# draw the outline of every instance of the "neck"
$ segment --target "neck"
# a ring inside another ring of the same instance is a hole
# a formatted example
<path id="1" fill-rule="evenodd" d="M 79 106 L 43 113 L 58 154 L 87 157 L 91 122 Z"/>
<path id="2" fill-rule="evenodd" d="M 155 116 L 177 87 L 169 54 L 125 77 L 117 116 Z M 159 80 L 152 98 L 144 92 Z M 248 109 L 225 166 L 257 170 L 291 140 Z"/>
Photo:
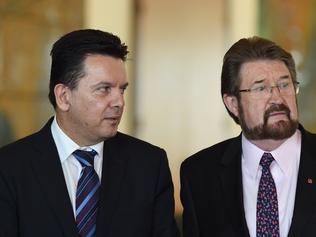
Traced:
<path id="1" fill-rule="evenodd" d="M 87 136 L 83 136 L 80 132 L 80 129 L 76 129 L 73 127 L 73 123 L 70 123 L 73 121 L 70 121 L 63 116 L 59 114 L 56 114 L 56 118 L 59 128 L 74 142 L 81 147 L 86 147 L 97 144 L 99 142 L 97 141 L 92 141 L 84 138 L 88 137 Z"/>
<path id="2" fill-rule="evenodd" d="M 280 145 L 284 143 L 286 139 L 278 140 L 269 139 L 265 139 L 263 140 L 250 140 L 251 144 L 252 143 L 261 149 L 269 152 L 274 150 L 280 146 Z"/>

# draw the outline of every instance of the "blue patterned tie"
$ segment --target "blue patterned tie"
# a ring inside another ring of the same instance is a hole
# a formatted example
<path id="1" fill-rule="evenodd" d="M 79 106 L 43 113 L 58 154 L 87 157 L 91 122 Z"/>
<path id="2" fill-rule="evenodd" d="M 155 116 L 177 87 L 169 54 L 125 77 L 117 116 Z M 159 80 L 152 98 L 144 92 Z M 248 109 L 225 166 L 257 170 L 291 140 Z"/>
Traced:
<path id="1" fill-rule="evenodd" d="M 97 154 L 95 150 L 90 151 L 76 150 L 73 154 L 78 161 L 79 161 L 83 168 L 81 172 L 77 187 L 76 198 L 76 222 L 78 231 L 80 237 L 91 237 L 95 236 L 96 228 L 96 224 L 97 212 L 99 204 L 99 200 L 100 184 L 99 178 L 93 167 L 94 161 L 94 156 Z"/>
<path id="2" fill-rule="evenodd" d="M 278 206 L 277 193 L 275 184 L 272 176 L 270 170 L 270 166 L 273 160 L 274 160 L 273 156 L 269 153 L 264 153 L 260 161 L 260 165 L 262 166 L 262 173 L 259 185 L 257 200 L 257 237 L 279 237 L 279 227 Z"/>

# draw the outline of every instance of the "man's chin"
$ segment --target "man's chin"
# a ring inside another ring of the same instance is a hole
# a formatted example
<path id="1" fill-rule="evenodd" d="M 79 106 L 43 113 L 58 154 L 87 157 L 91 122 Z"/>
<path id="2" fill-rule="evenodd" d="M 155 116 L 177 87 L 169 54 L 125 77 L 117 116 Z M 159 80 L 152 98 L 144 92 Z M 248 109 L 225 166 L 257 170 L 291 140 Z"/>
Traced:
<path id="1" fill-rule="evenodd" d="M 104 139 L 105 140 L 106 140 L 113 137 L 117 134 L 117 128 L 115 129 L 111 129 L 110 131 L 108 130 L 103 133 L 102 136 Z"/>
<path id="2" fill-rule="evenodd" d="M 289 120 L 276 120 L 278 121 L 273 121 L 269 122 L 265 125 L 265 129 L 267 129 L 267 130 L 272 132 L 274 131 L 278 131 L 282 133 L 282 131 L 286 130 L 290 125 L 288 124 L 290 123 Z"/>
<path id="3" fill-rule="evenodd" d="M 295 128 L 294 128 L 289 120 L 287 121 L 282 120 L 270 125 L 268 125 L 265 130 L 266 139 L 270 139 L 279 140 L 288 138 L 293 135 L 297 127 L 296 125 Z"/>

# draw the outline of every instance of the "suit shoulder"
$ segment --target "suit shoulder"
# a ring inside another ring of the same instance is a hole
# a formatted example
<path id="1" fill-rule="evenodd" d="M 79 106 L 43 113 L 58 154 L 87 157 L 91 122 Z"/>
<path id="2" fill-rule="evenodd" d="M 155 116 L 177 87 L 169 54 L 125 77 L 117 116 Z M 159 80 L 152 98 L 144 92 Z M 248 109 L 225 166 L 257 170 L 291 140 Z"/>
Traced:
<path id="1" fill-rule="evenodd" d="M 132 136 L 119 132 L 118 132 L 114 139 L 120 143 L 128 146 L 133 149 L 137 150 L 138 149 L 145 150 L 160 151 L 164 151 L 164 149 L 156 145 L 152 144 L 148 142 Z"/>
<path id="2" fill-rule="evenodd" d="M 33 158 L 33 156 L 35 149 L 34 143 L 34 139 L 36 136 L 36 134 L 33 134 L 26 137 L 20 139 L 4 146 L 0 148 L 0 161 L 2 165 L 0 169 L 6 169 L 7 171 L 10 169 L 15 169 L 15 171 L 18 167 L 23 168 L 29 161 L 29 160 Z"/>
<path id="3" fill-rule="evenodd" d="M 203 149 L 192 155 L 183 161 L 181 165 L 181 169 L 183 169 L 187 167 L 196 167 L 207 166 L 207 164 L 212 163 L 217 163 L 222 158 L 224 153 L 228 150 L 230 146 L 236 146 L 238 145 L 240 141 L 240 137 L 235 137 L 223 141 L 204 149 Z"/>
<path id="4" fill-rule="evenodd" d="M 303 137 L 303 138 L 307 138 L 307 140 L 308 140 L 315 143 L 316 141 L 316 134 L 311 132 L 304 129 L 301 129 L 301 130 Z"/>
<path id="5" fill-rule="evenodd" d="M 36 144 L 45 144 L 47 139 L 52 140 L 51 130 L 50 127 L 53 120 L 53 117 L 48 120 L 48 121 L 40 130 L 34 133 L 15 141 L 1 148 L 0 149 L 0 155 L 4 152 L 12 152 L 15 150 L 24 149 L 35 146 L 33 145 Z"/>
<path id="6" fill-rule="evenodd" d="M 300 126 L 300 130 L 302 135 L 302 149 L 309 151 L 311 154 L 315 154 L 316 138 L 316 134 L 308 131 L 301 127 Z"/>
<path id="7" fill-rule="evenodd" d="M 10 154 L 20 153 L 24 150 L 31 146 L 32 146 L 34 138 L 35 137 L 37 136 L 37 133 L 35 133 L 30 135 L 15 141 L 4 146 L 0 148 L 0 157 L 2 157 L 2 155 L 7 154 L 12 155 Z"/>
<path id="8" fill-rule="evenodd" d="M 145 141 L 123 133 L 118 133 L 112 140 L 114 146 L 118 147 L 125 154 L 129 157 L 130 162 L 134 164 L 138 164 L 139 166 L 150 167 L 150 166 L 157 167 L 158 164 L 167 164 L 168 160 L 166 152 L 164 149 Z"/>

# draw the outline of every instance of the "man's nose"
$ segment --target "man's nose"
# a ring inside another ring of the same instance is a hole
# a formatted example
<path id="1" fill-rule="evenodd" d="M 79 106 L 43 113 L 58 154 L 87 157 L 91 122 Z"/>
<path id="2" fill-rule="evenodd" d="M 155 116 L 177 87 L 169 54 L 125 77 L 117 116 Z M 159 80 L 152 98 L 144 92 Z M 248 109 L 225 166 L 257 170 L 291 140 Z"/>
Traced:
<path id="1" fill-rule="evenodd" d="M 122 90 L 116 90 L 112 92 L 112 97 L 111 106 L 115 107 L 119 107 L 119 108 L 123 107 L 125 103 L 124 98 L 124 94 L 120 91 Z"/>
<path id="2" fill-rule="evenodd" d="M 277 91 L 279 95 L 281 91 L 280 90 L 279 86 L 277 85 L 274 86 L 270 86 L 268 89 L 270 93 L 270 94 L 275 93 L 272 91 Z"/>
<path id="3" fill-rule="evenodd" d="M 283 98 L 279 87 L 277 86 L 272 86 L 270 87 L 269 88 L 270 96 L 270 100 L 274 101 L 275 102 L 279 102 L 284 99 L 281 98 Z"/>

